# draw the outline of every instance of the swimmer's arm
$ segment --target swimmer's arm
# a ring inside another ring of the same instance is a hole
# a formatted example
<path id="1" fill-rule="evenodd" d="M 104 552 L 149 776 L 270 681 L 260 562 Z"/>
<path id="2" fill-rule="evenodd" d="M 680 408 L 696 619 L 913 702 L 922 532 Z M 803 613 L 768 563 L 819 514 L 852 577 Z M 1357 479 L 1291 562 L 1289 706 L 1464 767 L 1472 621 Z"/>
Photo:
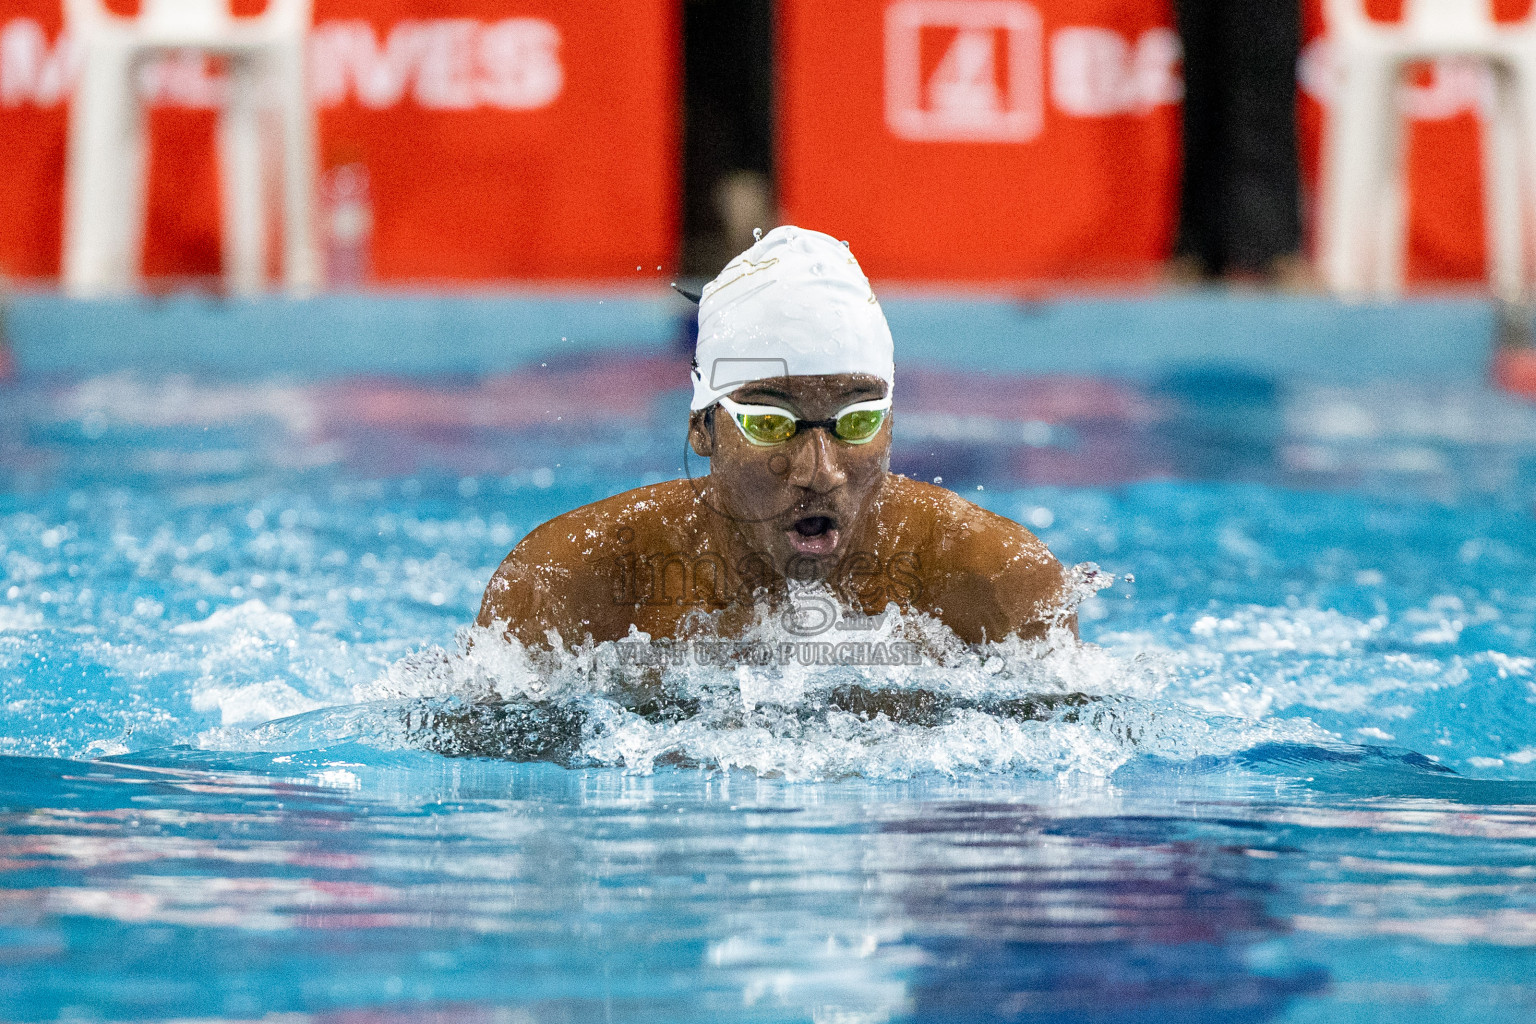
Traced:
<path id="1" fill-rule="evenodd" d="M 549 630 L 561 632 L 562 618 L 554 596 L 559 583 L 557 574 L 545 568 L 535 568 L 523 554 L 521 546 L 507 556 L 493 575 L 484 593 L 476 624 L 482 627 L 502 626 L 507 637 L 529 647 L 547 647 Z"/>
<path id="2" fill-rule="evenodd" d="M 483 597 L 476 625 L 484 627 L 503 626 L 506 636 L 530 648 L 551 648 L 550 631 L 558 633 L 563 646 L 579 645 L 593 630 L 592 616 L 604 609 L 607 583 L 601 580 L 602 595 L 593 595 L 593 575 L 578 555 L 559 542 L 567 531 L 558 519 L 533 531 L 506 557 L 491 578 Z"/>
<path id="3" fill-rule="evenodd" d="M 1012 521 L 985 513 L 987 528 L 973 532 L 967 541 L 951 549 L 952 566 L 937 579 L 937 587 L 930 604 L 939 610 L 940 617 L 967 643 L 995 641 L 1014 634 L 1025 640 L 1043 639 L 1053 627 L 1064 627 L 1077 634 L 1076 615 L 1066 607 L 1066 572 L 1040 539 Z"/>
<path id="4" fill-rule="evenodd" d="M 1076 613 L 1067 607 L 1067 577 L 1065 569 L 1040 539 L 1016 525 L 1012 543 L 1001 555 L 994 585 L 1004 617 L 1009 624 L 1008 633 L 1026 639 L 1043 639 L 1052 628 L 1068 628 L 1074 638 L 1078 635 Z"/>

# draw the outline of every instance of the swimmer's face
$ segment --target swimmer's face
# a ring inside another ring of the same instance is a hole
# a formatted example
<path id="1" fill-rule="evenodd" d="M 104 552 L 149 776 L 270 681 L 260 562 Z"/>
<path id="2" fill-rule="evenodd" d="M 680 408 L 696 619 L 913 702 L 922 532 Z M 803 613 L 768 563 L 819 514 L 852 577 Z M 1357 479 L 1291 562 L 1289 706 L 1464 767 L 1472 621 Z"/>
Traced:
<path id="1" fill-rule="evenodd" d="M 779 572 L 796 579 L 828 578 L 868 513 L 888 470 L 892 420 L 890 415 L 873 439 L 863 444 L 847 443 L 825 428 L 800 427 L 787 442 L 764 447 L 748 441 L 722 406 L 709 413 L 693 413 L 690 422 L 690 442 L 695 452 L 711 459 L 709 478 L 721 512 L 756 554 L 769 558 Z M 884 398 L 888 387 L 882 379 L 864 373 L 771 378 L 745 385 L 728 396 L 738 404 L 778 406 L 803 420 L 828 421 L 851 404 Z"/>

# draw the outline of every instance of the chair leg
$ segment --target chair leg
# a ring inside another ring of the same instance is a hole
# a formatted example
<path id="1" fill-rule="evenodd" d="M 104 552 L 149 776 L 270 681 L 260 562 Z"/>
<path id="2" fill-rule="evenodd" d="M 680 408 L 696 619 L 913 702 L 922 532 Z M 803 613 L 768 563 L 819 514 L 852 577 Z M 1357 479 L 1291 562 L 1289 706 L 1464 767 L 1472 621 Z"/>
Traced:
<path id="1" fill-rule="evenodd" d="M 1519 138 L 1516 148 L 1521 158 L 1517 161 L 1522 186 L 1519 214 L 1515 221 L 1521 232 L 1522 273 L 1521 292 L 1528 300 L 1533 292 L 1529 266 L 1536 266 L 1536 259 L 1527 266 L 1526 259 L 1531 257 L 1532 242 L 1525 240 L 1528 235 L 1536 235 L 1536 47 L 1529 52 L 1518 53 L 1510 62 L 1514 72 L 1513 92 L 1515 115 L 1513 119 L 1517 127 Z"/>
<path id="2" fill-rule="evenodd" d="M 264 205 L 263 155 L 259 85 L 252 61 L 243 59 L 230 61 L 228 98 L 219 121 L 219 149 L 223 207 L 223 249 L 227 287 L 232 294 L 244 296 L 259 294 L 263 288 L 267 247 Z"/>
<path id="3" fill-rule="evenodd" d="M 1483 154 L 1485 190 L 1485 223 L 1488 269 L 1495 295 L 1505 303 L 1518 303 L 1523 299 L 1525 284 L 1520 168 L 1519 104 L 1516 99 L 1517 72 L 1511 67 L 1496 64 L 1493 69 L 1495 85 L 1493 109 L 1487 111 L 1483 124 Z"/>
<path id="4" fill-rule="evenodd" d="M 315 204 L 316 174 L 315 160 L 316 132 L 313 110 L 307 97 L 304 52 L 302 45 L 282 49 L 274 61 L 276 86 L 279 91 L 282 140 L 282 176 L 284 259 L 284 279 L 290 294 L 305 295 L 315 292 L 321 285 L 320 259 L 316 243 Z"/>
<path id="5" fill-rule="evenodd" d="M 70 111 L 65 209 L 63 284 L 67 293 L 81 298 L 130 292 L 139 274 L 143 224 L 143 181 L 146 147 L 131 50 L 110 40 L 96 39 L 87 43 L 80 83 Z"/>
<path id="6" fill-rule="evenodd" d="M 1405 125 L 1398 99 L 1402 81 L 1402 66 L 1394 63 L 1377 86 L 1381 90 L 1380 101 L 1386 114 L 1378 129 L 1376 158 L 1379 162 L 1375 179 L 1381 183 L 1376 200 L 1375 240 L 1372 249 L 1373 293 L 1379 298 L 1395 298 L 1401 296 L 1405 285 L 1408 211 L 1408 192 L 1406 184 L 1407 147 Z"/>
<path id="7" fill-rule="evenodd" d="M 1397 116 L 1390 102 L 1391 71 L 1387 63 L 1369 54 L 1351 53 L 1341 47 L 1342 83 L 1328 121 L 1324 143 L 1323 195 L 1319 227 L 1321 267 L 1325 283 L 1331 290 L 1348 297 L 1361 298 L 1367 289 L 1367 268 L 1369 260 L 1369 227 L 1374 221 L 1382 147 L 1381 133 L 1384 122 Z"/>

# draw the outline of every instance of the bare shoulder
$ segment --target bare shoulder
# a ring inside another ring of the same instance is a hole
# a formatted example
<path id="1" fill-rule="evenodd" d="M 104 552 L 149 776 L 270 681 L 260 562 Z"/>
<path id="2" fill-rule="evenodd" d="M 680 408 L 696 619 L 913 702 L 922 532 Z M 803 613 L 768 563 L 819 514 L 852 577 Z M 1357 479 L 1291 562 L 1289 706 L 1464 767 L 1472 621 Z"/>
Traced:
<path id="1" fill-rule="evenodd" d="M 589 555 L 625 530 L 637 533 L 654 533 L 658 523 L 677 521 L 678 515 L 690 513 L 696 502 L 688 480 L 673 480 L 631 490 L 566 512 L 531 530 L 508 556 L 508 560 L 517 559 L 539 563 L 568 561 L 572 555 Z"/>
<path id="2" fill-rule="evenodd" d="M 966 641 L 1007 635 L 1038 636 L 1063 614 L 1067 578 L 1062 566 L 1040 539 L 1019 523 L 985 509 L 944 488 L 904 478 L 894 478 L 884 515 L 894 516 L 918 557 L 926 604 Z"/>
<path id="3" fill-rule="evenodd" d="M 531 530 L 504 559 L 487 586 L 477 621 L 483 626 L 497 620 L 508 623 L 510 632 L 526 640 L 553 628 L 570 637 L 586 622 L 586 610 L 605 608 L 612 577 L 609 567 L 614 550 L 620 545 L 653 538 L 659 530 L 686 529 L 696 503 L 688 480 L 676 480 L 639 488 L 563 513 Z"/>
<path id="4" fill-rule="evenodd" d="M 981 507 L 946 488 L 894 475 L 890 485 L 892 497 L 922 520 L 927 546 L 946 560 L 994 575 L 1012 571 L 1059 568 L 1059 563 L 1040 539 L 1019 523 Z"/>

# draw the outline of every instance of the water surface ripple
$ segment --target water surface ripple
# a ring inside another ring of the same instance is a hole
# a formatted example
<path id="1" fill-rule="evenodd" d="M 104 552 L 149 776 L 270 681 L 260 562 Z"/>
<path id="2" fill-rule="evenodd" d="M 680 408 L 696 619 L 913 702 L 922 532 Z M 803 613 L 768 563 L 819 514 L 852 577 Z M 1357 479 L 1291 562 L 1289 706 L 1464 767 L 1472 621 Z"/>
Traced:
<path id="1" fill-rule="evenodd" d="M 800 710 L 750 733 L 730 717 L 643 727 L 609 710 L 623 740 L 588 746 L 573 767 L 440 756 L 398 739 L 399 702 L 449 699 L 467 679 L 519 688 L 515 673 L 458 654 L 489 571 L 531 526 L 575 504 L 681 471 L 682 393 L 652 394 L 677 366 L 619 360 L 464 382 L 230 383 L 126 377 L 3 385 L 0 436 L 0 1019 L 61 1020 L 574 1021 L 1526 1021 L 1536 1018 L 1536 411 L 1466 387 L 1336 389 L 1210 376 L 1144 382 L 1016 380 L 912 374 L 894 462 L 1032 526 L 1066 562 L 1094 562 L 1117 579 L 1081 606 L 1085 650 L 969 664 L 887 682 L 986 696 L 1016 690 L 1103 695 L 1095 710 L 1012 724 L 978 712 L 936 725 L 860 723 L 806 710 L 827 680 L 712 675 L 710 697 Z M 603 411 L 567 397 L 585 379 Z"/>

